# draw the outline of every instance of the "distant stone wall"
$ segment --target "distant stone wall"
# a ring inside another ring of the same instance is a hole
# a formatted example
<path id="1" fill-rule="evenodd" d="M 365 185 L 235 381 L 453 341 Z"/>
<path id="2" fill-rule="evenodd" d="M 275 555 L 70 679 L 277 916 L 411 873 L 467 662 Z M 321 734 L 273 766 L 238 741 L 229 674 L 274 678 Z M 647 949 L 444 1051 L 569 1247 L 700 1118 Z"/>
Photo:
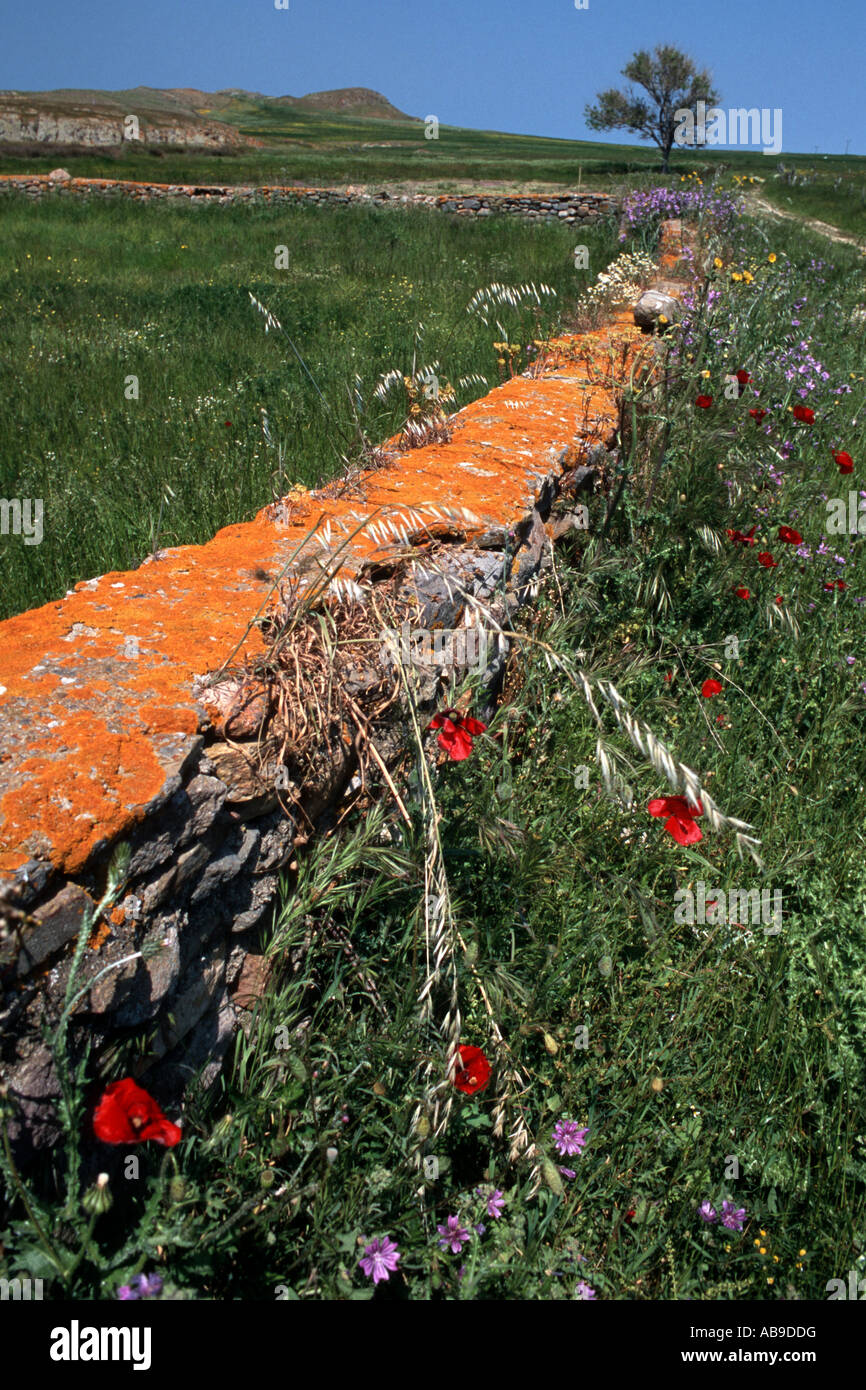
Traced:
<path id="1" fill-rule="evenodd" d="M 197 204 L 211 202 L 221 204 L 263 202 L 294 202 L 333 206 L 372 204 L 398 207 L 411 204 L 427 206 L 458 215 L 483 217 L 498 214 L 509 214 L 537 220 L 589 223 L 618 212 L 618 202 L 608 195 L 596 193 L 567 193 L 551 195 L 472 195 L 391 194 L 384 190 L 369 192 L 350 187 L 345 190 L 282 186 L 217 185 L 139 182 L 110 179 L 72 178 L 60 169 L 49 175 L 0 175 L 0 191 L 18 191 L 36 199 L 47 193 L 81 196 L 125 196 L 145 201 L 167 198 L 183 198 Z"/>
<path id="2" fill-rule="evenodd" d="M 562 193 L 564 194 L 514 195 L 440 196 L 436 201 L 437 206 L 447 212 L 480 216 L 487 216 L 496 213 L 509 213 L 539 220 L 558 220 L 568 222 L 592 222 L 618 211 L 618 202 L 608 195 L 597 193 Z"/>

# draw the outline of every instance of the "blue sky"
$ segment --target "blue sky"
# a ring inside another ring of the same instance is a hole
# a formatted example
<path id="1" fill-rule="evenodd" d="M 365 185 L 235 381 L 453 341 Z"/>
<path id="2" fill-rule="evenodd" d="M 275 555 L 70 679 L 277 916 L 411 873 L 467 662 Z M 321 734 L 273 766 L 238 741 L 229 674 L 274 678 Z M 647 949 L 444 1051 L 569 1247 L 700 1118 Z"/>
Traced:
<path id="1" fill-rule="evenodd" d="M 781 108 L 785 151 L 843 153 L 866 154 L 863 64 L 866 53 L 866 0 L 726 0 L 718 4 L 688 5 L 682 0 L 590 0 L 587 10 L 576 10 L 574 0 L 288 0 L 289 9 L 277 10 L 271 0 L 42 0 L 37 4 L 6 0 L 0 49 L 0 88 L 27 90 L 72 87 L 190 86 L 210 90 L 235 86 L 279 96 L 347 86 L 372 86 L 413 116 L 435 115 L 445 124 L 573 138 L 600 138 L 586 129 L 582 110 L 601 88 L 620 84 L 620 69 L 636 49 L 670 41 L 712 70 L 724 107 Z"/>

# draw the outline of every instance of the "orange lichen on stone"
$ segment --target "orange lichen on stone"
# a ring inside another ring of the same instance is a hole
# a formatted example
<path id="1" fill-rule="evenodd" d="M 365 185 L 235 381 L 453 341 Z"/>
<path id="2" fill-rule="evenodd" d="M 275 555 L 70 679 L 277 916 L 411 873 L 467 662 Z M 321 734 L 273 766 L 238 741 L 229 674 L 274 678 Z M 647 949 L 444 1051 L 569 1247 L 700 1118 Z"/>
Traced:
<path id="1" fill-rule="evenodd" d="M 18 850 L 4 851 L 0 849 L 0 878 L 13 876 L 18 870 L 23 869 L 32 858 L 31 854 Z"/>
<path id="2" fill-rule="evenodd" d="M 51 860 L 72 874 L 82 867 L 98 844 L 109 842 L 142 816 L 146 804 L 158 794 L 165 781 L 165 771 L 148 740 L 111 730 L 106 723 L 85 712 L 70 713 L 58 728 L 31 740 L 30 748 L 54 755 L 50 757 L 25 756 L 16 769 L 16 786 L 0 798 L 0 819 L 4 847 L 24 846 L 43 856 L 46 843 L 52 846 Z"/>
<path id="3" fill-rule="evenodd" d="M 113 572 L 80 584 L 63 599 L 0 622 L 0 776 L 0 877 L 16 873 L 35 857 L 70 875 L 125 835 L 176 787 L 181 769 L 201 745 L 201 734 L 227 714 L 207 693 L 204 679 L 230 661 L 236 668 L 264 651 L 264 639 L 255 621 L 289 562 L 296 575 L 318 555 L 331 555 L 362 524 L 330 571 L 347 578 L 394 546 L 393 533 L 382 529 L 387 521 L 411 535 L 447 523 L 470 537 L 494 525 L 511 526 L 529 512 L 545 477 L 575 463 L 593 444 L 613 441 L 618 420 L 618 393 L 639 353 L 650 350 L 627 316 L 620 314 L 613 326 L 557 341 L 531 374 L 511 379 L 450 418 L 451 440 L 405 451 L 395 464 L 358 476 L 351 500 L 319 491 L 292 495 L 261 510 L 251 522 L 226 526 L 204 545 L 169 548 L 131 572 Z"/>
<path id="4" fill-rule="evenodd" d="M 89 948 L 97 952 L 112 935 L 111 928 L 107 922 L 103 921 L 96 926 L 88 941 Z M 111 920 L 118 926 L 122 925 L 125 916 L 124 911 L 120 908 L 111 913 Z"/>

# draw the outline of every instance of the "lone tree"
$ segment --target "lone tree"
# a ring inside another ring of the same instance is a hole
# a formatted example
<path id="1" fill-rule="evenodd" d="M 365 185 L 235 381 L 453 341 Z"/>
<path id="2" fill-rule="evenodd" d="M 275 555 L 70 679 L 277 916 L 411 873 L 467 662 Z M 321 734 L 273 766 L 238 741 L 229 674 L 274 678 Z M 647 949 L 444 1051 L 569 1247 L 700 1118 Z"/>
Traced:
<path id="1" fill-rule="evenodd" d="M 588 104 L 585 109 L 586 124 L 593 130 L 626 129 L 640 136 L 654 140 L 662 152 L 662 171 L 667 172 L 678 120 L 676 112 L 688 109 L 694 114 L 698 100 L 706 102 L 707 106 L 716 105 L 722 98 L 713 88 L 710 72 L 698 68 L 687 55 L 670 45 L 658 45 L 652 55 L 646 50 L 637 51 L 621 72 L 630 82 L 636 83 L 649 94 L 650 100 L 630 90 L 609 89 L 598 94 L 596 106 Z"/>

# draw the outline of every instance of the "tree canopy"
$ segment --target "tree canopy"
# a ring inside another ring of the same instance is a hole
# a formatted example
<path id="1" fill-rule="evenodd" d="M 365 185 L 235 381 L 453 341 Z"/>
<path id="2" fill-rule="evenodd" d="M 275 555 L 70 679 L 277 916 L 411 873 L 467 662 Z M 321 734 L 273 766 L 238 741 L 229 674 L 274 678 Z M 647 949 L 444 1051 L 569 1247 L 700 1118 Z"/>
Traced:
<path id="1" fill-rule="evenodd" d="M 699 99 L 711 106 L 717 104 L 721 96 L 713 88 L 711 75 L 707 70 L 699 69 L 691 58 L 673 46 L 659 44 L 652 53 L 645 50 L 637 51 L 622 70 L 622 75 L 630 82 L 642 87 L 648 95 L 612 88 L 598 94 L 596 105 L 586 105 L 585 116 L 588 126 L 594 130 L 626 129 L 657 144 L 662 152 L 662 167 L 666 172 L 678 122 L 677 112 L 688 109 L 694 113 Z"/>

